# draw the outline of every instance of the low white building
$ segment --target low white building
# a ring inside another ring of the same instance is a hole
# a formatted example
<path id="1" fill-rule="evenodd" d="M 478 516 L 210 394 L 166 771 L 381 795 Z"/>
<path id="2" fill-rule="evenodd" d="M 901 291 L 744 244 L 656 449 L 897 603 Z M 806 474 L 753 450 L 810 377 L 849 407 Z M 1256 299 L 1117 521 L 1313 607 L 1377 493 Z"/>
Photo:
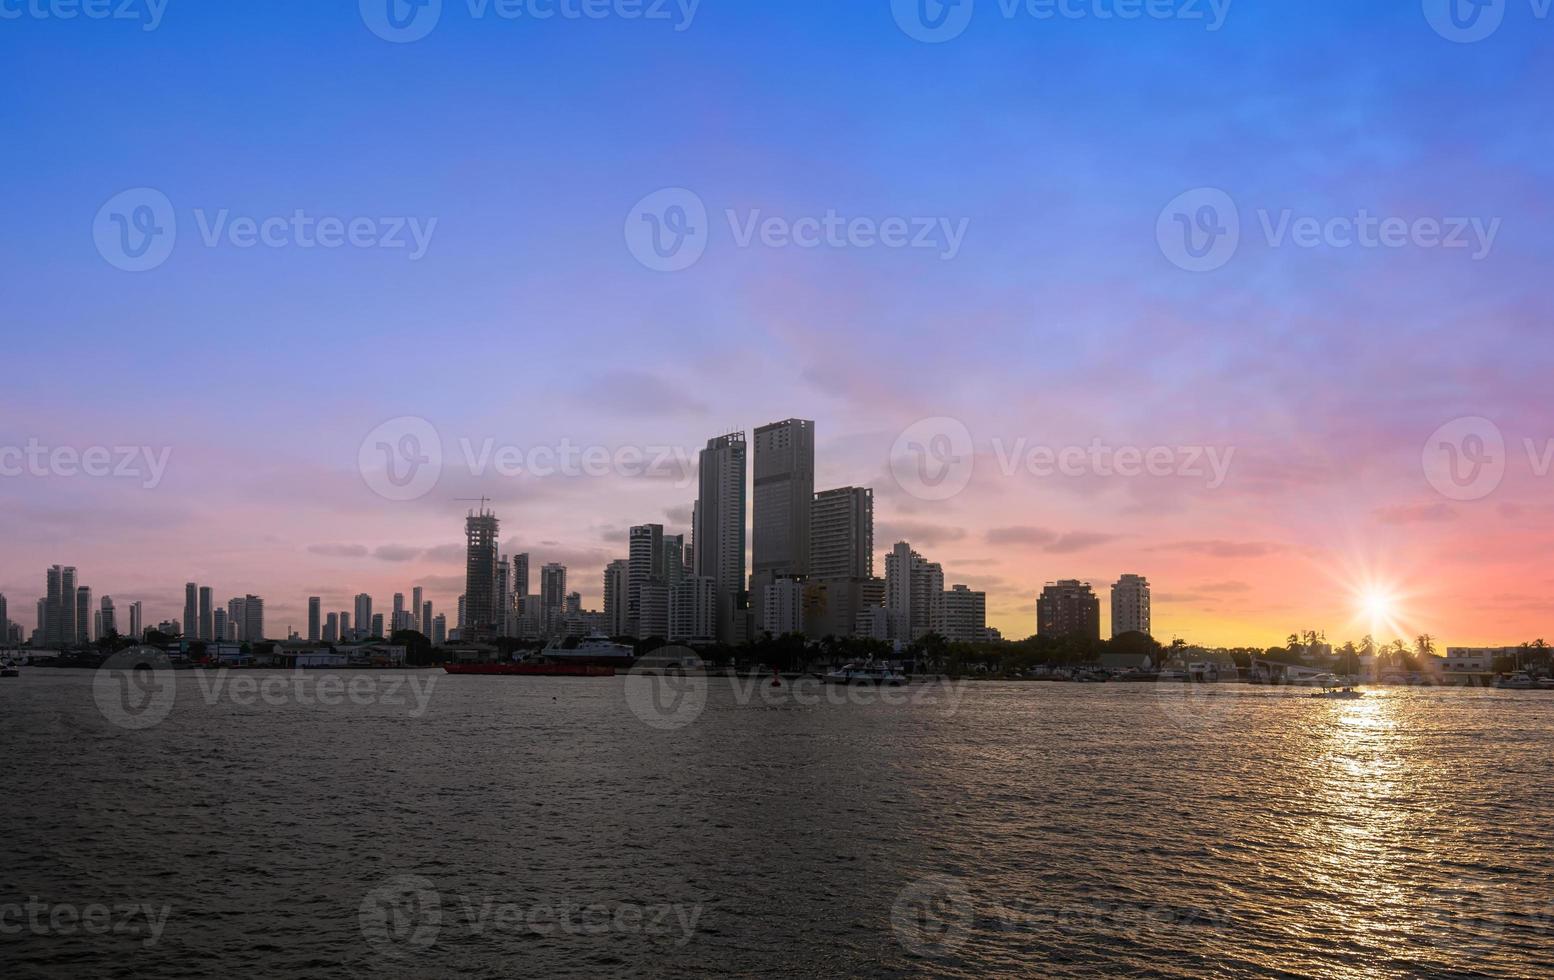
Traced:
<path id="1" fill-rule="evenodd" d="M 1515 657 L 1521 652 L 1519 647 L 1448 647 L 1443 667 L 1446 672 L 1492 672 L 1495 660 L 1502 657 Z"/>

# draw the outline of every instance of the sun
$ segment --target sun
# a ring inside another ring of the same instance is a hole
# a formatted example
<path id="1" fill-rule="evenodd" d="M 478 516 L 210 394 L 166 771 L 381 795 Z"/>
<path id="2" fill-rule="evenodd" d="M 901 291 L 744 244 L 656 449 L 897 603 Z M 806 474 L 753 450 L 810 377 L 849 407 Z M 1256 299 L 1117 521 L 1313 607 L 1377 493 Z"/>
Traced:
<path id="1" fill-rule="evenodd" d="M 1360 610 L 1362 614 L 1373 622 L 1385 622 L 1391 619 L 1395 612 L 1395 601 L 1392 596 L 1382 592 L 1375 591 L 1364 594 L 1360 597 Z"/>

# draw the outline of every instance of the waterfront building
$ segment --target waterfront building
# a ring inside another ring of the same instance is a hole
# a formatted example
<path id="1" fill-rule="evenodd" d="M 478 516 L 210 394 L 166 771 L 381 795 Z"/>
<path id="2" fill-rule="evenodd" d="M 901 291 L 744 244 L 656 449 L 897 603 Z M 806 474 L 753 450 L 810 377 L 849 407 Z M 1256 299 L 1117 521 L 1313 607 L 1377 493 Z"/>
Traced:
<path id="1" fill-rule="evenodd" d="M 672 642 L 709 642 L 715 639 L 717 627 L 717 582 L 708 576 L 687 575 L 676 584 L 669 596 L 669 626 L 667 638 Z"/>
<path id="2" fill-rule="evenodd" d="M 359 630 L 368 630 L 374 621 L 373 606 L 373 601 L 370 595 L 363 593 L 356 596 L 354 602 L 354 620 Z"/>
<path id="3" fill-rule="evenodd" d="M 693 513 L 693 559 L 695 575 L 714 579 L 718 594 L 718 639 L 723 642 L 736 642 L 743 631 L 735 625 L 744 604 L 740 597 L 746 587 L 744 578 L 746 543 L 745 531 L 747 466 L 745 434 L 736 432 L 711 439 L 699 455 L 698 494 Z"/>
<path id="4" fill-rule="evenodd" d="M 612 562 L 607 566 L 603 574 L 603 595 L 605 632 L 612 637 L 623 637 L 629 635 L 630 629 L 627 599 L 629 592 L 629 560 L 621 559 Z"/>
<path id="5" fill-rule="evenodd" d="M 339 618 L 338 613 L 329 613 L 323 627 L 321 641 L 327 643 L 337 643 L 341 638 Z"/>
<path id="6" fill-rule="evenodd" d="M 1063 580 L 1047 585 L 1037 600 L 1037 635 L 1054 637 L 1069 636 L 1098 640 L 1100 636 L 1099 600 L 1089 584 L 1076 580 Z"/>
<path id="7" fill-rule="evenodd" d="M 308 599 L 308 641 L 314 643 L 320 642 L 321 636 L 321 597 L 315 596 Z"/>
<path id="8" fill-rule="evenodd" d="M 211 587 L 201 587 L 198 592 L 199 620 L 199 639 L 209 641 L 215 639 L 213 620 L 213 591 Z"/>
<path id="9" fill-rule="evenodd" d="M 213 631 L 220 641 L 228 641 L 233 640 L 232 627 L 229 622 L 227 609 L 218 608 L 213 613 Z"/>
<path id="10" fill-rule="evenodd" d="M 184 614 L 182 622 L 184 638 L 188 640 L 194 640 L 198 638 L 198 603 L 199 587 L 197 583 L 187 582 L 185 588 Z"/>
<path id="11" fill-rule="evenodd" d="M 410 611 L 413 622 L 413 629 L 424 634 L 429 630 L 429 622 L 424 624 L 422 619 L 424 599 L 424 587 L 417 586 L 412 589 L 411 607 Z"/>
<path id="12" fill-rule="evenodd" d="M 638 590 L 639 603 L 638 607 L 637 634 L 638 638 L 667 638 L 669 632 L 670 598 L 669 588 L 661 578 L 655 578 L 641 584 Z"/>
<path id="13" fill-rule="evenodd" d="M 432 630 L 431 641 L 436 646 L 444 646 L 447 642 L 447 619 L 445 614 L 437 614 L 432 621 Z"/>
<path id="14" fill-rule="evenodd" d="M 567 592 L 567 567 L 559 563 L 548 563 L 540 569 L 540 604 L 541 608 L 540 627 L 546 637 L 560 636 L 564 629 L 564 619 L 565 599 Z M 461 640 L 469 639 L 461 635 Z"/>
<path id="15" fill-rule="evenodd" d="M 663 634 L 645 633 L 641 618 L 641 589 L 652 580 L 664 584 L 665 549 L 662 525 L 651 524 L 631 527 L 629 531 L 628 630 L 628 634 L 641 638 L 646 636 Z"/>
<path id="16" fill-rule="evenodd" d="M 511 588 L 520 605 L 520 613 L 523 601 L 529 596 L 530 578 L 530 554 L 522 553 L 512 557 L 512 567 Z"/>
<path id="17" fill-rule="evenodd" d="M 929 562 L 911 548 L 907 542 L 898 542 L 886 557 L 886 590 L 885 605 L 889 613 L 890 639 L 912 642 L 929 632 L 938 615 L 938 607 L 942 599 L 944 584 L 942 567 L 937 563 Z"/>
<path id="18" fill-rule="evenodd" d="M 423 635 L 430 637 L 430 631 L 432 627 L 433 619 L 433 604 L 430 600 L 422 602 L 420 622 Z"/>
<path id="19" fill-rule="evenodd" d="M 764 606 L 761 620 L 763 630 L 776 637 L 794 633 L 803 633 L 805 628 L 805 581 L 794 578 L 778 578 L 769 583 L 764 590 Z"/>
<path id="20" fill-rule="evenodd" d="M 100 601 L 100 608 L 97 635 L 101 637 L 118 634 L 118 625 L 115 604 L 111 596 L 105 594 Z M 0 597 L 0 621 L 4 621 L 3 597 Z"/>
<path id="21" fill-rule="evenodd" d="M 874 575 L 873 538 L 874 512 L 872 490 L 868 488 L 846 487 L 821 492 L 815 495 L 810 516 L 811 521 L 809 563 L 809 574 L 812 579 L 841 578 L 870 578 Z"/>
<path id="22" fill-rule="evenodd" d="M 763 605 L 765 588 L 778 579 L 803 577 L 809 573 L 811 515 L 814 499 L 814 475 L 815 423 L 807 420 L 791 419 L 758 427 L 755 431 L 752 527 L 752 573 L 750 591 Z M 758 623 L 759 630 L 772 631 L 764 621 Z"/>
<path id="23" fill-rule="evenodd" d="M 1112 586 L 1111 595 L 1112 637 L 1116 637 L 1129 632 L 1136 632 L 1151 636 L 1150 585 L 1146 578 L 1135 574 L 1125 574 Z"/>
<path id="24" fill-rule="evenodd" d="M 92 633 L 93 618 L 92 613 L 92 590 L 85 586 L 79 586 L 76 591 L 75 601 L 76 643 L 83 646 L 91 644 L 95 638 Z"/>
<path id="25" fill-rule="evenodd" d="M 478 513 L 471 511 L 466 520 L 466 578 L 464 624 L 461 629 L 461 641 L 487 641 L 495 637 L 504 620 L 498 605 L 497 587 L 498 545 L 500 526 L 497 516 L 483 506 Z"/>
<path id="26" fill-rule="evenodd" d="M 128 636 L 139 643 L 144 637 L 143 604 L 140 600 L 130 603 L 129 610 L 129 629 Z"/>
<path id="27" fill-rule="evenodd" d="M 371 619 L 371 635 L 373 639 L 385 639 L 384 624 L 384 617 L 382 613 L 374 613 Z"/>
<path id="28" fill-rule="evenodd" d="M 981 642 L 987 639 L 986 622 L 986 592 L 973 591 L 966 585 L 957 584 L 942 594 L 938 612 L 938 620 L 933 630 L 948 641 L 966 643 Z"/>

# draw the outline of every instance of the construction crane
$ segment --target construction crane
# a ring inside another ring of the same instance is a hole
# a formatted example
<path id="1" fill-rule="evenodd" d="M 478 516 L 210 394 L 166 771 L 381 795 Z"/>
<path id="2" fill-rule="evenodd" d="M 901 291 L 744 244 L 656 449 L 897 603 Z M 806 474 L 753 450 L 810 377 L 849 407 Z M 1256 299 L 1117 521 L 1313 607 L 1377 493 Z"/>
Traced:
<path id="1" fill-rule="evenodd" d="M 487 504 L 492 502 L 492 498 L 483 496 L 479 498 L 454 498 L 455 502 L 478 502 L 481 506 L 481 513 L 484 514 L 487 508 Z"/>

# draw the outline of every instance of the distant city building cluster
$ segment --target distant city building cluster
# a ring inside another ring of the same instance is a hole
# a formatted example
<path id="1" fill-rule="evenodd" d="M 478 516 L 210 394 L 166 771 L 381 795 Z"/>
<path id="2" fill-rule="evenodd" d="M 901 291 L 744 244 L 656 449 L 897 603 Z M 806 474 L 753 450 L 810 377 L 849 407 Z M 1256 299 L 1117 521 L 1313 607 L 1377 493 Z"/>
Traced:
<path id="1" fill-rule="evenodd" d="M 963 584 L 946 585 L 944 570 L 902 540 L 885 552 L 883 578 L 875 574 L 874 499 L 872 488 L 851 486 L 815 491 L 815 422 L 791 418 L 755 428 L 753 444 L 739 431 L 716 436 L 699 453 L 699 480 L 688 535 L 651 522 L 629 528 L 625 556 L 609 562 L 602 572 L 602 610 L 584 610 L 580 593 L 568 589 L 568 567 L 545 563 L 531 581 L 531 554 L 502 554 L 499 518 L 484 499 L 465 518 L 466 573 L 453 630 L 446 614 L 436 614 L 422 587 L 394 594 L 389 612 L 375 612 L 372 595 L 358 594 L 353 609 L 326 611 L 320 596 L 308 598 L 305 643 L 319 645 L 380 642 L 401 631 L 419 632 L 435 645 L 498 640 L 552 641 L 596 635 L 675 642 L 741 644 L 768 634 L 866 638 L 905 645 L 933 632 L 955 643 L 1001 638 L 987 626 L 986 594 Z M 141 602 L 129 604 L 125 623 L 109 595 L 94 610 L 91 589 L 78 583 L 75 567 L 50 567 L 31 641 L 36 648 L 84 645 L 114 634 L 140 639 L 146 635 Z M 182 619 L 158 623 L 158 632 L 208 644 L 253 644 L 266 639 L 264 599 L 251 593 L 216 606 L 212 587 L 186 583 Z M 1064 579 L 1048 585 L 1037 599 L 1037 634 L 1100 638 L 1100 601 L 1088 583 Z M 1150 584 L 1140 575 L 1126 574 L 1111 587 L 1112 636 L 1151 632 Z M 20 644 L 21 628 L 8 620 L 5 597 L 0 594 L 0 640 Z M 747 500 L 751 568 L 746 576 Z M 287 640 L 301 644 L 305 638 L 292 631 Z"/>
<path id="2" fill-rule="evenodd" d="M 887 557 L 884 579 L 874 575 L 874 492 L 861 486 L 815 491 L 815 422 L 792 419 L 756 428 L 752 446 L 742 431 L 716 436 L 700 452 L 698 494 L 693 503 L 689 538 L 655 522 L 630 527 L 625 556 L 607 564 L 602 575 L 603 610 L 582 610 L 579 593 L 566 591 L 567 567 L 555 563 L 542 568 L 538 594 L 528 593 L 529 555 L 501 555 L 499 517 L 483 503 L 466 518 L 466 591 L 460 601 L 459 640 L 488 641 L 500 637 L 549 641 L 596 634 L 684 643 L 742 643 L 764 635 L 852 636 L 908 643 L 932 631 L 968 643 L 997 635 L 986 626 L 986 595 L 959 584 L 946 590 L 942 568 L 923 559 L 907 542 L 897 543 Z M 746 578 L 747 488 L 751 488 L 750 573 Z"/>

